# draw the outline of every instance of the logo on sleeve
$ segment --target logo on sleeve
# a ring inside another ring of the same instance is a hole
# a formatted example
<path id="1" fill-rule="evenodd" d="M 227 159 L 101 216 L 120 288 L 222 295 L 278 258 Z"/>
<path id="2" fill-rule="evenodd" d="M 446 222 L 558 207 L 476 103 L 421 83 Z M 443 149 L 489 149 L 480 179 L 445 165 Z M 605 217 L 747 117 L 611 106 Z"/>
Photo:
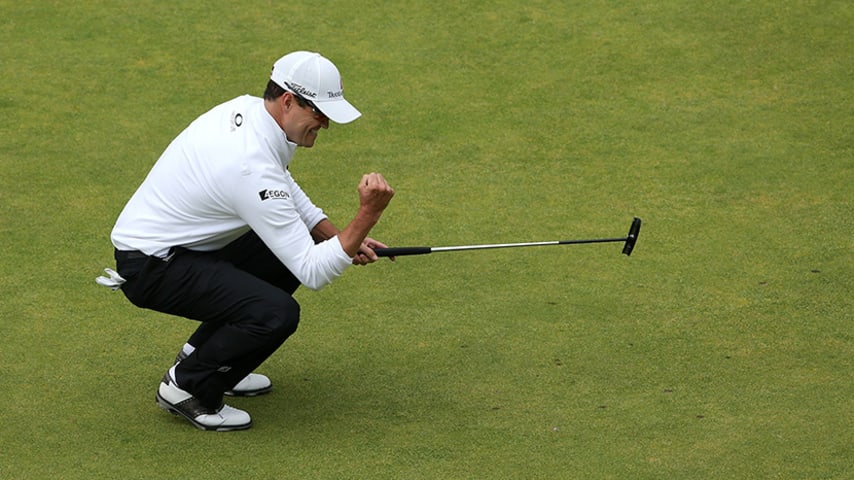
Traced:
<path id="1" fill-rule="evenodd" d="M 262 201 L 270 199 L 289 199 L 290 197 L 289 193 L 284 190 L 265 189 L 261 191 L 260 190 L 259 195 Z"/>
<path id="2" fill-rule="evenodd" d="M 244 120 L 242 114 L 237 112 L 233 112 L 232 114 L 230 127 L 230 131 L 234 131 L 238 128 L 242 126 Z"/>

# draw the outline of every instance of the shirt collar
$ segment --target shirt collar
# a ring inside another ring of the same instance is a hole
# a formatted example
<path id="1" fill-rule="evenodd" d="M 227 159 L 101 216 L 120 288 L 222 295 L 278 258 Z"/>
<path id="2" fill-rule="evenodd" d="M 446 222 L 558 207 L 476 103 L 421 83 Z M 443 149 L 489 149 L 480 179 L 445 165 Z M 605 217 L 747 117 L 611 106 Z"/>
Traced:
<path id="1" fill-rule="evenodd" d="M 283 168 L 287 168 L 295 153 L 298 145 L 288 140 L 286 135 L 279 125 L 266 109 L 264 104 L 264 100 L 260 99 L 258 105 L 260 121 L 259 124 L 259 132 L 266 140 L 282 164 Z"/>

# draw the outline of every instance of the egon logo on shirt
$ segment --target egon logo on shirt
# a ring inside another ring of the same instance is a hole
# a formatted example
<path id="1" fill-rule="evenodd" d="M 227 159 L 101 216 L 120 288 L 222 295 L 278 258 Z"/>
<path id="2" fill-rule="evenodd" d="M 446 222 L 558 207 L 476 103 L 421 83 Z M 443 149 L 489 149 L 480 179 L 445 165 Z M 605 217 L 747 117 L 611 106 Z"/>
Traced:
<path id="1" fill-rule="evenodd" d="M 289 199 L 290 197 L 289 192 L 282 190 L 278 190 L 266 189 L 259 192 L 259 195 L 262 201 L 269 199 Z"/>

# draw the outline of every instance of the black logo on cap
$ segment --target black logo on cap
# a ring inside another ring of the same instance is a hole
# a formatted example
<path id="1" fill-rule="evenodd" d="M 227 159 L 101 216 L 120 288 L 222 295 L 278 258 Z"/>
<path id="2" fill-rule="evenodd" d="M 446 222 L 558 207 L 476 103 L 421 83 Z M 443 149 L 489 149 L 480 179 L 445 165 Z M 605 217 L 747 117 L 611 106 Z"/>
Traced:
<path id="1" fill-rule="evenodd" d="M 308 97 L 313 98 L 317 98 L 317 93 L 307 88 L 300 84 L 296 83 L 291 83 L 291 87 L 292 87 L 295 93 Z"/>

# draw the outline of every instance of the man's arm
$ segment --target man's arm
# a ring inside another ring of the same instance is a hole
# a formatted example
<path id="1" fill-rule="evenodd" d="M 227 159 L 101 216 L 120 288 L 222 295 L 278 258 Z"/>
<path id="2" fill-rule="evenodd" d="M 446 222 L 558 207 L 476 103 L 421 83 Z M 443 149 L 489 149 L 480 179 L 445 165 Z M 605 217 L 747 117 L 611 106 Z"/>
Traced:
<path id="1" fill-rule="evenodd" d="M 348 263 L 359 265 L 376 261 L 378 257 L 370 248 L 366 239 L 369 230 L 376 224 L 394 192 L 379 173 L 362 176 L 359 185 L 360 208 L 350 225 L 335 234 L 336 227 L 330 222 L 321 220 L 310 230 L 306 230 L 305 221 L 295 207 L 288 204 L 294 200 L 285 196 L 280 199 L 259 199 L 258 193 L 238 195 L 234 203 L 236 212 L 259 236 L 270 249 L 282 262 L 307 288 L 318 290 L 342 274 Z M 244 189 L 234 189 L 243 192 L 258 192 L 261 187 L 269 187 L 273 182 L 267 183 L 264 178 L 255 179 L 251 182 L 245 177 L 240 177 L 250 183 Z M 316 243 L 316 238 L 322 238 L 330 235 L 329 240 Z M 381 246 L 374 242 L 375 247 Z"/>
<path id="2" fill-rule="evenodd" d="M 339 233 L 339 229 L 327 219 L 323 219 L 310 231 L 311 235 L 316 244 L 334 237 Z"/>
<path id="3" fill-rule="evenodd" d="M 338 239 L 344 251 L 354 259 L 354 263 L 359 264 L 369 263 L 378 260 L 372 248 L 384 248 L 386 246 L 366 236 L 378 221 L 394 194 L 394 191 L 381 174 L 371 173 L 363 176 L 359 185 L 360 207 L 356 215 L 349 225 L 342 230 L 337 232 Z M 327 219 L 318 223 L 312 231 L 312 236 L 315 240 L 337 229 Z"/>
<path id="4" fill-rule="evenodd" d="M 387 245 L 367 236 L 362 243 L 358 253 L 353 259 L 353 264 L 358 265 L 365 265 L 377 261 L 379 258 L 373 250 L 376 248 L 387 248 Z M 340 230 L 331 223 L 328 219 L 323 219 L 310 232 L 316 244 L 329 239 L 339 234 Z M 394 261 L 394 257 L 389 258 Z"/>

